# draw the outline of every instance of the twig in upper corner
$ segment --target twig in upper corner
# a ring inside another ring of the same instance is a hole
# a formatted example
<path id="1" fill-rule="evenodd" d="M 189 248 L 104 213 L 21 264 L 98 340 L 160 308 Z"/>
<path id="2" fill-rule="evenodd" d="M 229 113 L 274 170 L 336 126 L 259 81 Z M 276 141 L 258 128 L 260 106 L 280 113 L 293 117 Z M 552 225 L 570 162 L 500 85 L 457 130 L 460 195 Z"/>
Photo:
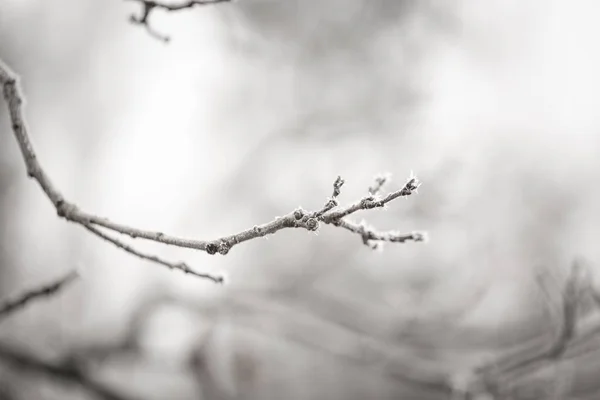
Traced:
<path id="1" fill-rule="evenodd" d="M 376 198 L 376 194 L 380 191 L 385 183 L 390 180 L 390 174 L 381 175 L 376 178 L 376 186 L 368 188 L 370 195 L 363 198 L 357 202 L 341 210 L 330 213 L 325 216 L 319 216 L 321 220 L 327 224 L 331 224 L 345 229 L 351 232 L 359 234 L 364 244 L 374 250 L 380 248 L 380 243 L 371 243 L 374 242 L 380 242 L 403 243 L 409 241 L 421 242 L 427 240 L 427 235 L 422 232 L 416 232 L 404 233 L 397 231 L 379 232 L 367 226 L 364 222 L 359 224 L 347 220 L 344 217 L 360 210 L 366 210 L 374 208 L 383 207 L 389 202 L 399 197 L 406 197 L 417 191 L 421 184 L 417 177 L 411 172 L 409 179 L 401 189 L 389 194 L 382 199 Z M 334 193 L 339 194 L 339 186 L 336 190 L 337 179 L 334 183 Z"/>
<path id="2" fill-rule="evenodd" d="M 217 282 L 222 282 L 222 278 L 206 274 L 193 272 L 185 263 L 171 263 L 154 256 L 150 256 L 139 252 L 127 245 L 99 231 L 96 226 L 104 226 L 109 230 L 135 237 L 138 230 L 119 225 L 114 226 L 107 220 L 81 211 L 73 204 L 65 200 L 62 194 L 54 185 L 41 166 L 30 139 L 23 109 L 24 98 L 18 85 L 16 77 L 0 59 L 0 86 L 7 104 L 13 133 L 19 145 L 25 164 L 28 176 L 38 182 L 44 192 L 55 208 L 58 216 L 83 226 L 96 235 L 116 245 L 126 251 L 139 257 L 165 266 L 172 269 L 178 269 L 190 274 Z M 146 232 L 144 236 L 156 237 L 160 243 L 161 232 L 150 233 Z"/>
<path id="3" fill-rule="evenodd" d="M 79 277 L 76 271 L 72 271 L 59 279 L 49 284 L 24 292 L 14 299 L 0 303 L 0 320 L 4 319 L 16 311 L 24 307 L 31 301 L 49 297 L 57 293 Z"/>
<path id="4" fill-rule="evenodd" d="M 171 4 L 159 2 L 151 0 L 124 0 L 127 1 L 134 1 L 142 4 L 141 16 L 130 15 L 130 21 L 131 23 L 144 26 L 150 35 L 155 38 L 164 42 L 170 42 L 170 37 L 159 33 L 150 26 L 149 21 L 149 17 L 154 9 L 159 8 L 169 12 L 179 11 L 192 8 L 196 6 L 203 6 L 220 3 L 230 2 L 233 0 L 190 0 L 177 4 Z"/>

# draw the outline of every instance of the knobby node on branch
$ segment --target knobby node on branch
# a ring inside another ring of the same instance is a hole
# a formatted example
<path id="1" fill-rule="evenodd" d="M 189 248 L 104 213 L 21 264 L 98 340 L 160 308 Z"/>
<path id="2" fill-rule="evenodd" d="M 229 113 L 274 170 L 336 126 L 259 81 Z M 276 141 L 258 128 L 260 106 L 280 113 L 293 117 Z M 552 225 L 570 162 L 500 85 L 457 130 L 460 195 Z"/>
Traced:
<path id="1" fill-rule="evenodd" d="M 132 1 L 141 3 L 142 7 L 140 17 L 133 14 L 130 16 L 130 20 L 133 24 L 137 24 L 145 27 L 148 33 L 153 37 L 161 41 L 166 42 L 170 42 L 170 37 L 160 33 L 150 26 L 149 19 L 152 12 L 156 9 L 162 9 L 168 12 L 173 12 L 192 8 L 198 6 L 203 6 L 221 3 L 231 2 L 234 0 L 190 0 L 177 4 L 171 4 L 149 0 L 124 0 L 127 1 Z"/>
<path id="2" fill-rule="evenodd" d="M 282 217 L 278 217 L 273 221 L 259 225 L 235 234 L 209 241 L 178 237 L 161 232 L 144 230 L 124 225 L 82 210 L 65 198 L 42 167 L 39 161 L 30 138 L 23 109 L 24 96 L 18 84 L 16 75 L 0 60 L 0 83 L 7 105 L 13 133 L 22 153 L 28 176 L 37 182 L 55 208 L 58 216 L 84 227 L 91 233 L 133 255 L 146 260 L 202 278 L 209 279 L 217 283 L 223 283 L 223 277 L 193 271 L 186 263 L 169 261 L 137 250 L 107 232 L 148 240 L 168 245 L 201 250 L 211 254 L 226 254 L 237 244 L 274 233 L 285 228 L 301 228 L 311 231 L 317 231 L 321 223 L 342 228 L 361 236 L 363 243 L 374 248 L 373 242 L 388 242 L 425 241 L 425 235 L 419 232 L 403 233 L 394 231 L 388 232 L 378 232 L 362 224 L 354 223 L 346 218 L 357 211 L 384 207 L 391 201 L 401 197 L 407 197 L 416 192 L 421 183 L 412 173 L 402 188 L 381 197 L 378 193 L 387 179 L 377 178 L 375 189 L 370 188 L 370 194 L 345 207 L 339 207 L 338 200 L 344 181 L 340 176 L 334 182 L 332 195 L 321 209 L 310 211 L 299 208 Z"/>

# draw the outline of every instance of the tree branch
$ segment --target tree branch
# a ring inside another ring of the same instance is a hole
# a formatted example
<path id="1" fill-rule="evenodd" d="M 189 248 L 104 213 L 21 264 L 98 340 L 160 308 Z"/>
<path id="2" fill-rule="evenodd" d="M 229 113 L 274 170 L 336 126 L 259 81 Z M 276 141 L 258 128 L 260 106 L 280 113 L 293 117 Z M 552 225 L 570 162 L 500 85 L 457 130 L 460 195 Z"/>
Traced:
<path id="1" fill-rule="evenodd" d="M 7 317 L 18 310 L 24 307 L 31 301 L 49 297 L 57 293 L 75 280 L 78 276 L 77 271 L 72 271 L 54 282 L 44 286 L 27 291 L 18 296 L 17 298 L 0 303 L 0 321 Z"/>
<path id="2" fill-rule="evenodd" d="M 66 200 L 39 163 L 29 135 L 23 109 L 23 94 L 17 83 L 17 76 L 0 60 L 0 83 L 8 108 L 13 133 L 22 153 L 28 176 L 36 181 L 53 205 L 59 217 L 80 225 L 97 236 L 136 256 L 170 268 L 175 269 L 217 282 L 222 282 L 222 277 L 217 277 L 207 274 L 194 272 L 184 263 L 176 263 L 163 260 L 157 257 L 142 253 L 101 231 L 99 227 L 133 238 L 140 238 L 168 245 L 205 251 L 209 254 L 227 254 L 234 245 L 268 235 L 287 228 L 302 228 L 309 231 L 318 231 L 320 223 L 337 226 L 360 235 L 367 245 L 372 241 L 404 242 L 409 241 L 423 241 L 426 237 L 420 233 L 399 234 L 398 232 L 379 233 L 370 229 L 363 225 L 357 225 L 344 219 L 357 211 L 383 207 L 396 198 L 409 196 L 417 191 L 420 183 L 413 174 L 401 189 L 390 193 L 383 198 L 370 194 L 347 206 L 340 208 L 337 200 L 344 182 L 339 176 L 334 182 L 332 196 L 321 209 L 309 213 L 301 208 L 265 224 L 259 225 L 235 234 L 209 241 L 178 237 L 161 232 L 144 230 L 117 223 L 81 210 L 73 203 Z"/>
<path id="3" fill-rule="evenodd" d="M 169 12 L 173 12 L 192 8 L 198 6 L 203 6 L 221 3 L 230 2 L 233 0 L 189 0 L 179 4 L 170 4 L 148 0 L 124 0 L 127 1 L 134 1 L 140 3 L 143 7 L 140 17 L 133 14 L 130 17 L 130 21 L 134 24 L 141 25 L 145 27 L 149 34 L 155 38 L 164 42 L 170 42 L 170 37 L 159 33 L 150 26 L 149 21 L 149 17 L 153 10 L 158 8 Z"/>

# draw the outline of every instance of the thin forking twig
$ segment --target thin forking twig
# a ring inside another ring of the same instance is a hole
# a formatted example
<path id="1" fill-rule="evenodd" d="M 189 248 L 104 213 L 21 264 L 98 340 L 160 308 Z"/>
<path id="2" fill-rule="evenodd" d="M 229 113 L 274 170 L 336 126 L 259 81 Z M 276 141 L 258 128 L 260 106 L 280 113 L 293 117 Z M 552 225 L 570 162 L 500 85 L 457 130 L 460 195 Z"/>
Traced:
<path id="1" fill-rule="evenodd" d="M 149 18 L 153 10 L 159 8 L 169 12 L 178 11 L 195 7 L 196 6 L 203 6 L 221 3 L 230 2 L 233 0 L 188 0 L 179 4 L 171 4 L 159 2 L 151 0 L 125 0 L 128 1 L 140 2 L 143 8 L 140 17 L 133 14 L 130 17 L 130 21 L 135 24 L 144 26 L 150 35 L 155 38 L 166 43 L 170 41 L 170 37 L 159 33 L 149 25 Z"/>

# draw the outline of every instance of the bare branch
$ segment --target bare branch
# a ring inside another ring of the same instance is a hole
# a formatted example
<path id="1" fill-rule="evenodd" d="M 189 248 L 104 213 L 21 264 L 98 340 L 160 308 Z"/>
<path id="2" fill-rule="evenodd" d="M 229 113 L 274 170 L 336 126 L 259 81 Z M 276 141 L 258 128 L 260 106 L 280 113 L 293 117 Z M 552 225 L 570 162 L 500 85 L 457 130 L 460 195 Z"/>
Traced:
<path id="1" fill-rule="evenodd" d="M 379 232 L 369 227 L 363 222 L 358 224 L 343 218 L 349 215 L 360 210 L 366 210 L 374 208 L 382 208 L 391 201 L 399 197 L 406 197 L 416 192 L 421 183 L 412 173 L 406 184 L 401 189 L 391 193 L 381 199 L 376 198 L 375 195 L 382 187 L 384 183 L 390 179 L 389 175 L 384 175 L 380 178 L 376 178 L 377 186 L 369 188 L 370 195 L 365 197 L 345 208 L 322 215 L 324 211 L 327 212 L 337 206 L 336 196 L 340 193 L 339 189 L 344 182 L 343 179 L 337 187 L 339 177 L 334 183 L 334 197 L 328 202 L 323 210 L 315 215 L 321 221 L 325 223 L 340 227 L 349 231 L 360 235 L 364 245 L 376 250 L 380 244 L 372 241 L 379 242 L 403 243 L 407 241 L 413 241 L 418 242 L 427 240 L 426 234 L 421 232 L 402 233 L 397 231 Z"/>
<path id="2" fill-rule="evenodd" d="M 320 211 L 316 212 L 315 217 L 321 217 L 325 213 L 338 206 L 337 198 L 341 192 L 341 188 L 345 182 L 339 175 L 333 183 L 333 192 L 332 197 L 328 200 L 324 206 Z"/>
<path id="3" fill-rule="evenodd" d="M 74 204 L 66 200 L 62 194 L 51 181 L 39 162 L 30 139 L 23 110 L 23 95 L 17 83 L 17 77 L 9 68 L 0 61 L 0 82 L 7 105 L 14 135 L 18 143 L 24 160 L 28 175 L 38 183 L 55 208 L 58 216 L 84 227 L 94 234 L 130 253 L 139 257 L 162 265 L 172 269 L 178 269 L 196 276 L 221 282 L 223 278 L 193 272 L 186 264 L 169 262 L 156 257 L 141 253 L 115 238 L 109 236 L 97 229 L 99 227 L 134 238 L 139 238 L 179 247 L 201 250 L 211 254 L 227 254 L 232 247 L 240 243 L 268 235 L 287 228 L 302 228 L 312 232 L 318 230 L 320 222 L 337 226 L 361 235 L 365 244 L 373 241 L 404 242 L 408 240 L 423 241 L 423 234 L 412 233 L 403 235 L 396 232 L 378 233 L 342 219 L 358 211 L 384 207 L 388 203 L 397 198 L 409 196 L 417 190 L 421 183 L 413 174 L 402 188 L 380 199 L 372 195 L 367 196 L 346 207 L 335 210 L 338 205 L 337 199 L 344 183 L 341 177 L 337 177 L 333 185 L 333 195 L 322 208 L 316 211 L 308 212 L 300 208 L 282 217 L 235 234 L 208 241 L 177 237 L 157 231 L 147 231 L 117 223 L 81 210 Z"/>
<path id="4" fill-rule="evenodd" d="M 48 362 L 26 352 L 15 349 L 15 346 L 11 345 L 0 344 L 0 361 L 27 372 L 49 376 L 69 384 L 77 385 L 101 399 L 110 400 L 133 400 L 133 398 L 124 395 L 92 378 L 84 371 L 75 364 L 59 363 Z"/>
<path id="5" fill-rule="evenodd" d="M 54 282 L 44 286 L 27 291 L 18 296 L 17 298 L 0 303 L 0 321 L 20 309 L 26 306 L 26 304 L 33 300 L 37 300 L 49 297 L 57 293 L 75 280 L 78 276 L 77 271 L 72 271 Z"/>
<path id="6" fill-rule="evenodd" d="M 198 248 L 212 254 L 218 253 L 227 254 L 232 247 L 243 242 L 268 235 L 287 228 L 301 228 L 311 231 L 317 231 L 320 223 L 341 227 L 355 233 L 359 233 L 363 237 L 367 237 L 369 241 L 388 241 L 392 242 L 423 241 L 426 236 L 422 233 L 413 233 L 402 235 L 395 232 L 387 234 L 371 231 L 354 229 L 354 225 L 342 218 L 358 211 L 384 207 L 388 203 L 396 198 L 409 196 L 416 191 L 420 184 L 417 178 L 412 176 L 400 190 L 391 193 L 382 199 L 376 199 L 372 196 L 365 197 L 348 206 L 335 210 L 338 205 L 337 198 L 345 181 L 338 176 L 333 185 L 333 195 L 320 210 L 309 212 L 300 208 L 284 216 L 262 225 L 257 225 L 250 229 L 228 236 L 208 242 L 199 241 L 182 243 L 184 247 Z"/>
<path id="7" fill-rule="evenodd" d="M 130 20 L 132 23 L 144 26 L 150 35 L 159 40 L 166 42 L 170 42 L 170 37 L 159 33 L 151 27 L 148 20 L 150 15 L 154 9 L 162 9 L 169 12 L 173 12 L 192 8 L 198 6 L 203 6 L 221 3 L 230 2 L 233 0 L 191 0 L 178 4 L 170 4 L 148 0 L 125 0 L 128 1 L 140 2 L 143 8 L 140 16 L 131 15 Z"/>

